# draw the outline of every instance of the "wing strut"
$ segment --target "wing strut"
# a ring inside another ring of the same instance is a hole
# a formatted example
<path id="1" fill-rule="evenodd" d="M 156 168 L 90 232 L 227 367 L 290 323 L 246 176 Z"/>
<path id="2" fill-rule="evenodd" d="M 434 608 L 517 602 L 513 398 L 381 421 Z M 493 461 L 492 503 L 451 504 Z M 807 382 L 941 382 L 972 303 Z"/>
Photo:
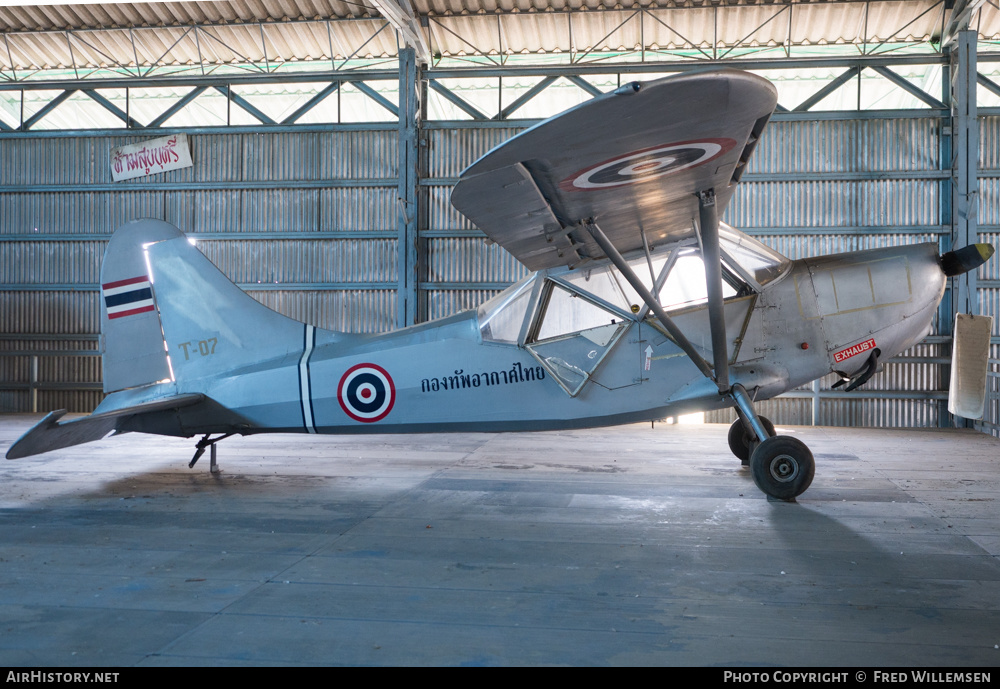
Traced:
<path id="1" fill-rule="evenodd" d="M 719 224 L 714 189 L 698 193 L 699 205 L 699 234 L 706 274 L 708 306 L 715 371 L 670 318 L 601 229 L 592 218 L 581 221 L 582 225 L 642 299 L 678 345 L 705 376 L 715 382 L 721 395 L 731 399 L 748 431 L 762 441 L 770 436 L 755 412 L 751 398 L 742 385 L 731 386 L 729 380 L 728 351 L 724 309 Z"/>
<path id="2" fill-rule="evenodd" d="M 715 378 L 720 394 L 730 397 L 746 430 L 752 432 L 760 443 L 770 436 L 754 409 L 752 400 L 741 383 L 730 387 L 728 359 L 728 341 L 725 322 L 720 241 L 719 236 L 719 223 L 714 188 L 699 192 L 699 236 L 705 269 L 709 320 L 711 333 Z"/>
<path id="3" fill-rule="evenodd" d="M 618 269 L 647 305 L 674 340 L 706 378 L 713 379 L 713 372 L 707 361 L 700 354 L 662 308 L 657 300 L 649 291 L 597 224 L 592 218 L 580 222 L 583 226 L 594 239 L 606 255 Z"/>
<path id="4" fill-rule="evenodd" d="M 723 297 L 719 223 L 714 188 L 698 193 L 699 203 L 699 235 L 701 240 L 707 287 L 708 312 L 710 325 L 714 363 L 715 379 L 721 395 L 730 393 L 728 361 L 728 350 Z"/>

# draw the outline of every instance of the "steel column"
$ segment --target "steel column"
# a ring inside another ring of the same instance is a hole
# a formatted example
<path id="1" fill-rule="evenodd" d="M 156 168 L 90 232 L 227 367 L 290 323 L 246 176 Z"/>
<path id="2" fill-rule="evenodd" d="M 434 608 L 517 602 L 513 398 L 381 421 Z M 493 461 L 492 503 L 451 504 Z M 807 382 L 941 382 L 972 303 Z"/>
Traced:
<path id="1" fill-rule="evenodd" d="M 951 52 L 951 97 L 953 158 L 952 167 L 952 248 L 959 248 L 978 242 L 978 130 L 976 97 L 977 79 L 977 66 L 976 61 L 977 33 L 967 30 L 958 32 L 958 38 Z M 957 313 L 980 314 L 977 287 L 977 271 L 973 270 L 953 278 L 951 321 Z"/>
<path id="2" fill-rule="evenodd" d="M 419 90 L 420 72 L 414 49 L 408 47 L 400 50 L 399 63 L 399 117 L 398 132 L 399 136 L 398 231 L 398 294 L 397 323 L 400 328 L 417 323 L 418 251 L 419 134 L 420 118 Z"/>

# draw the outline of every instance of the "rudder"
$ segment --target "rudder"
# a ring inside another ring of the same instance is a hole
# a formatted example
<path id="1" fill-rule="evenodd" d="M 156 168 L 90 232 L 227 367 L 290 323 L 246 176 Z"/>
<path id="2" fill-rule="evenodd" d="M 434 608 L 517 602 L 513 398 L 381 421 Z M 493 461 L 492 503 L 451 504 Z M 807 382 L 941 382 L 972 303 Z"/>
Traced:
<path id="1" fill-rule="evenodd" d="M 171 373 L 166 353 L 160 320 L 155 307 L 144 248 L 153 243 L 184 236 L 177 228 L 158 220 L 144 219 L 126 223 L 114 233 L 105 251 L 101 272 L 102 307 L 101 342 L 104 392 L 109 393 L 171 379 Z"/>

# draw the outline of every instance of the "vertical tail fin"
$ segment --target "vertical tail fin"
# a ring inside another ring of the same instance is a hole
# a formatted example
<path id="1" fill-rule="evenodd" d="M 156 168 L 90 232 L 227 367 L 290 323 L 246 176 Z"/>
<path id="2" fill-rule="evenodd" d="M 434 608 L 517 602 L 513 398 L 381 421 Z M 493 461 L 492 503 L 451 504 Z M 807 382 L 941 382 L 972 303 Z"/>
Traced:
<path id="1" fill-rule="evenodd" d="M 146 246 L 151 282 L 172 372 L 178 383 L 198 378 L 219 376 L 235 370 L 273 366 L 275 361 L 287 356 L 299 357 L 303 350 L 306 325 L 275 312 L 256 301 L 234 284 L 184 236 L 180 235 Z"/>
<path id="2" fill-rule="evenodd" d="M 108 245 L 104 257 L 101 272 L 102 306 L 102 330 L 101 341 L 104 391 L 108 393 L 172 378 L 165 348 L 160 320 L 155 307 L 144 249 L 148 244 L 185 236 L 176 228 L 158 220 L 140 220 L 128 223 L 117 230 Z"/>
<path id="3" fill-rule="evenodd" d="M 159 220 L 145 219 L 126 224 L 115 233 L 106 253 L 102 276 L 104 295 L 103 327 L 105 392 L 109 392 L 169 379 L 181 382 L 253 366 L 286 356 L 298 356 L 302 352 L 306 326 L 265 307 L 236 286 L 174 227 Z"/>

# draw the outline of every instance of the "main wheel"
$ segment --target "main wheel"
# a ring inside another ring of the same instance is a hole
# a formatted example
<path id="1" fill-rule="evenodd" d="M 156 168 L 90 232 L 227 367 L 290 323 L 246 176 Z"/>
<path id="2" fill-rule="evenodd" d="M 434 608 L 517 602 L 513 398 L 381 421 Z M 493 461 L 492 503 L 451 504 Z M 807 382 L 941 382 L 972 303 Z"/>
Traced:
<path id="1" fill-rule="evenodd" d="M 748 463 L 755 447 L 751 446 L 758 443 L 747 431 L 741 419 L 739 417 L 730 427 L 728 435 L 728 442 L 731 450 L 735 456 L 741 460 L 744 465 Z M 774 426 L 770 420 L 762 416 L 758 417 L 771 438 L 775 435 L 775 430 Z"/>
<path id="2" fill-rule="evenodd" d="M 790 500 L 805 492 L 813 480 L 815 468 L 814 458 L 807 446 L 796 438 L 788 436 L 773 436 L 762 442 L 753 453 L 750 460 L 752 478 L 758 488 L 771 497 L 784 500 Z"/>

